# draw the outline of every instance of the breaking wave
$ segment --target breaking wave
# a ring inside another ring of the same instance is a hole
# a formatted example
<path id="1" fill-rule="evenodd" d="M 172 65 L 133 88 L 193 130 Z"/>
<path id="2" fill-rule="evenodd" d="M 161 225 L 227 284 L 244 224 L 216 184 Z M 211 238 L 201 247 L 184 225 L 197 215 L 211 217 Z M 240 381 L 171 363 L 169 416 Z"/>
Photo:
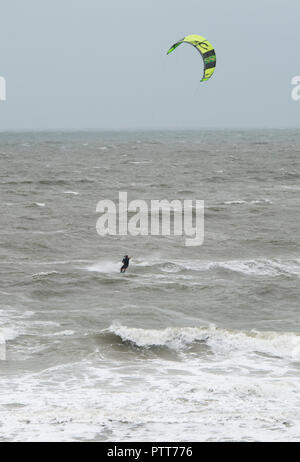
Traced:
<path id="1" fill-rule="evenodd" d="M 129 342 L 136 346 L 141 348 L 162 347 L 166 347 L 177 350 L 183 350 L 196 342 L 205 342 L 215 354 L 231 352 L 264 354 L 294 360 L 300 360 L 300 334 L 292 332 L 284 332 L 280 333 L 271 331 L 259 331 L 255 330 L 247 331 L 236 331 L 219 328 L 214 325 L 199 327 L 170 327 L 163 329 L 153 329 L 133 328 L 120 325 L 114 324 L 102 332 L 104 333 L 108 332 L 118 337 L 124 342 Z"/>

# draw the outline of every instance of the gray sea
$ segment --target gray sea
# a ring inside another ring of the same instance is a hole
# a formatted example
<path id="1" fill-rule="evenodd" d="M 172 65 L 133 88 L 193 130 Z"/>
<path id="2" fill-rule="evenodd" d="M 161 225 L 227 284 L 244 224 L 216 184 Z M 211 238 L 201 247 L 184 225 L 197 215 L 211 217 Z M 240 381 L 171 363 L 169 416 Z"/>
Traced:
<path id="1" fill-rule="evenodd" d="M 0 133 L 0 213 L 1 221 L 0 242 L 0 441 L 300 441 L 300 250 L 299 245 L 300 213 L 300 130 L 212 131 L 197 131 Z M 205 234 L 203 246 L 187 247 L 184 236 L 100 235 L 96 231 L 98 201 L 105 199 L 117 201 L 120 190 L 128 193 L 128 200 L 176 199 L 205 200 Z M 120 274 L 121 260 L 126 253 L 132 257 L 127 273 Z"/>

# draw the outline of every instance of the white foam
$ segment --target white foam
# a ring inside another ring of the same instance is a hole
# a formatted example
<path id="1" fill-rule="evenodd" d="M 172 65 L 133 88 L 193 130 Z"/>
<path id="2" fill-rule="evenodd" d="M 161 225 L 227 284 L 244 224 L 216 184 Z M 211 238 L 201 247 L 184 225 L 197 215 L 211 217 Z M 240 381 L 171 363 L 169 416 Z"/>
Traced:
<path id="1" fill-rule="evenodd" d="M 0 361 L 6 360 L 6 346 L 4 334 L 2 331 L 2 329 L 0 329 Z"/>
<path id="2" fill-rule="evenodd" d="M 239 200 L 225 201 L 224 204 L 228 205 L 232 205 L 249 204 L 272 204 L 272 202 L 268 199 L 256 199 L 258 200 L 253 200 L 247 201 L 243 200 Z"/>
<path id="3" fill-rule="evenodd" d="M 215 265 L 218 267 L 236 272 L 242 273 L 248 275 L 271 276 L 275 276 L 281 273 L 271 262 L 267 260 L 258 261 L 252 260 L 247 261 L 236 261 L 220 262 Z"/>
<path id="4" fill-rule="evenodd" d="M 204 335 L 200 332 L 199 328 L 167 328 L 163 330 L 132 328 L 120 325 L 112 325 L 109 329 L 109 331 L 122 338 L 123 341 L 129 341 L 140 347 L 163 346 L 168 346 L 179 349 L 185 345 L 189 344 L 198 339 L 203 339 Z"/>
<path id="5" fill-rule="evenodd" d="M 295 185 L 287 186 L 289 185 L 284 185 L 280 188 L 283 189 L 285 189 L 298 191 L 300 190 L 300 186 L 299 185 Z"/>
<path id="6" fill-rule="evenodd" d="M 180 271 L 180 267 L 177 265 L 173 263 L 167 263 L 163 265 L 162 270 L 163 271 L 167 273 L 176 273 Z"/>
<path id="7" fill-rule="evenodd" d="M 120 268 L 122 264 L 120 262 L 106 261 L 102 261 L 97 263 L 96 263 L 85 268 L 87 269 L 87 270 L 92 272 L 107 273 L 115 273 L 120 272 Z"/>
<path id="8" fill-rule="evenodd" d="M 35 278 L 39 277 L 48 276 L 54 274 L 61 274 L 57 271 L 53 270 L 54 271 L 45 272 L 41 272 L 33 274 L 32 277 Z"/>
<path id="9" fill-rule="evenodd" d="M 187 441 L 298 441 L 300 428 L 300 411 L 295 400 L 299 393 L 298 377 L 268 374 L 255 376 L 242 369 L 237 370 L 229 364 L 224 364 L 224 369 L 216 370 L 216 365 L 195 356 L 191 361 L 171 361 L 158 359 L 119 364 L 120 367 L 102 365 L 100 361 L 87 361 L 53 367 L 37 373 L 26 374 L 22 377 L 11 377 L 0 387 L 2 424 L 0 435 L 11 441 L 89 441 L 94 439 L 98 441 L 182 441 L 183 436 Z M 7 393 L 8 388 L 13 392 Z"/>
<path id="10" fill-rule="evenodd" d="M 56 332 L 51 335 L 53 336 L 70 336 L 74 335 L 75 332 L 72 330 L 63 330 L 65 331 Z"/>
<path id="11" fill-rule="evenodd" d="M 229 205 L 233 205 L 244 204 L 247 202 L 243 200 L 234 200 L 232 201 L 225 201 L 224 204 Z"/>
<path id="12" fill-rule="evenodd" d="M 243 273 L 247 275 L 270 276 L 277 276 L 283 274 L 283 273 L 293 275 L 300 275 L 300 266 L 296 260 L 282 261 L 278 260 L 263 259 L 259 260 L 237 261 L 232 261 L 220 263 L 220 266 L 231 270 Z"/>
<path id="13" fill-rule="evenodd" d="M 235 351 L 239 353 L 252 352 L 258 352 L 283 357 L 290 359 L 300 359 L 300 334 L 290 332 L 289 333 L 247 331 L 231 331 L 217 327 L 213 325 L 201 327 L 171 327 L 161 330 L 137 328 L 130 328 L 126 326 L 118 325 L 112 325 L 109 329 L 109 331 L 120 337 L 124 341 L 129 341 L 140 347 L 164 346 L 180 350 L 196 341 L 203 341 L 212 348 L 215 353 L 226 353 Z"/>
<path id="14" fill-rule="evenodd" d="M 217 269 L 224 269 L 244 274 L 250 276 L 268 276 L 272 277 L 284 274 L 296 276 L 300 274 L 300 260 L 296 259 L 292 260 L 281 260 L 261 258 L 263 259 L 251 260 L 239 260 L 217 261 L 213 262 L 211 261 L 191 260 L 187 261 L 181 260 L 174 260 L 174 262 L 179 268 L 196 271 L 207 271 Z"/>
<path id="15" fill-rule="evenodd" d="M 146 360 L 143 353 L 132 360 L 122 358 L 106 362 L 96 350 L 89 356 L 68 364 L 64 363 L 32 372 L 1 377 L 0 393 L 2 425 L 0 429 L 0 437 L 13 441 L 90 441 L 94 439 L 100 441 L 182 441 L 182 434 L 188 441 L 277 441 L 298 441 L 300 428 L 300 412 L 296 399 L 299 394 L 299 369 L 292 369 L 300 357 L 300 336 L 296 333 L 283 332 L 233 331 L 212 325 L 196 327 L 169 327 L 165 329 L 141 329 L 114 324 L 107 330 L 142 347 L 165 346 L 178 350 L 180 360 L 167 360 L 158 355 Z M 203 339 L 212 351 L 213 355 L 199 354 L 189 350 L 188 346 Z M 57 331 L 53 335 L 72 335 L 73 331 Z"/>
<path id="16" fill-rule="evenodd" d="M 272 204 L 272 201 L 271 201 L 267 199 L 263 199 L 261 200 L 254 200 L 250 201 L 251 203 L 256 204 L 263 204 L 265 203 Z"/>

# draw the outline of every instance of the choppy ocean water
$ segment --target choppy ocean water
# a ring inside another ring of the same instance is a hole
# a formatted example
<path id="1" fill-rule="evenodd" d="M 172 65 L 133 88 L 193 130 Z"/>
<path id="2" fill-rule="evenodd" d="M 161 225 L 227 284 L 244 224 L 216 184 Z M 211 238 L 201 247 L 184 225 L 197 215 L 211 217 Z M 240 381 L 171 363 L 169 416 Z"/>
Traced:
<path id="1" fill-rule="evenodd" d="M 245 131 L 66 133 L 0 133 L 0 189 L 1 193 L 0 272 L 0 441 L 298 441 L 300 437 L 300 315 L 299 298 L 300 254 L 299 250 L 300 132 L 288 130 Z M 182 236 L 99 236 L 96 231 L 98 201 L 104 199 L 117 200 L 119 191 L 126 191 L 129 199 L 196 199 L 205 201 L 205 237 L 203 246 L 187 247 Z M 119 269 L 124 253 L 133 257 L 127 274 L 121 276 Z"/>

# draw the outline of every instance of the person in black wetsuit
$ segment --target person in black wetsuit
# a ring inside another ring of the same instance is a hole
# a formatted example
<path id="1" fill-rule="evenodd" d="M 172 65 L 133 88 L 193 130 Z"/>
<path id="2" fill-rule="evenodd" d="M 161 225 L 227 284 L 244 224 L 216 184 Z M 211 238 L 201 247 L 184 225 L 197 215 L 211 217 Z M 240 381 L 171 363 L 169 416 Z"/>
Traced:
<path id="1" fill-rule="evenodd" d="M 128 257 L 128 255 L 125 255 L 122 261 L 123 265 L 120 270 L 121 273 L 125 273 L 125 272 L 129 265 L 129 261 L 131 257 Z"/>

